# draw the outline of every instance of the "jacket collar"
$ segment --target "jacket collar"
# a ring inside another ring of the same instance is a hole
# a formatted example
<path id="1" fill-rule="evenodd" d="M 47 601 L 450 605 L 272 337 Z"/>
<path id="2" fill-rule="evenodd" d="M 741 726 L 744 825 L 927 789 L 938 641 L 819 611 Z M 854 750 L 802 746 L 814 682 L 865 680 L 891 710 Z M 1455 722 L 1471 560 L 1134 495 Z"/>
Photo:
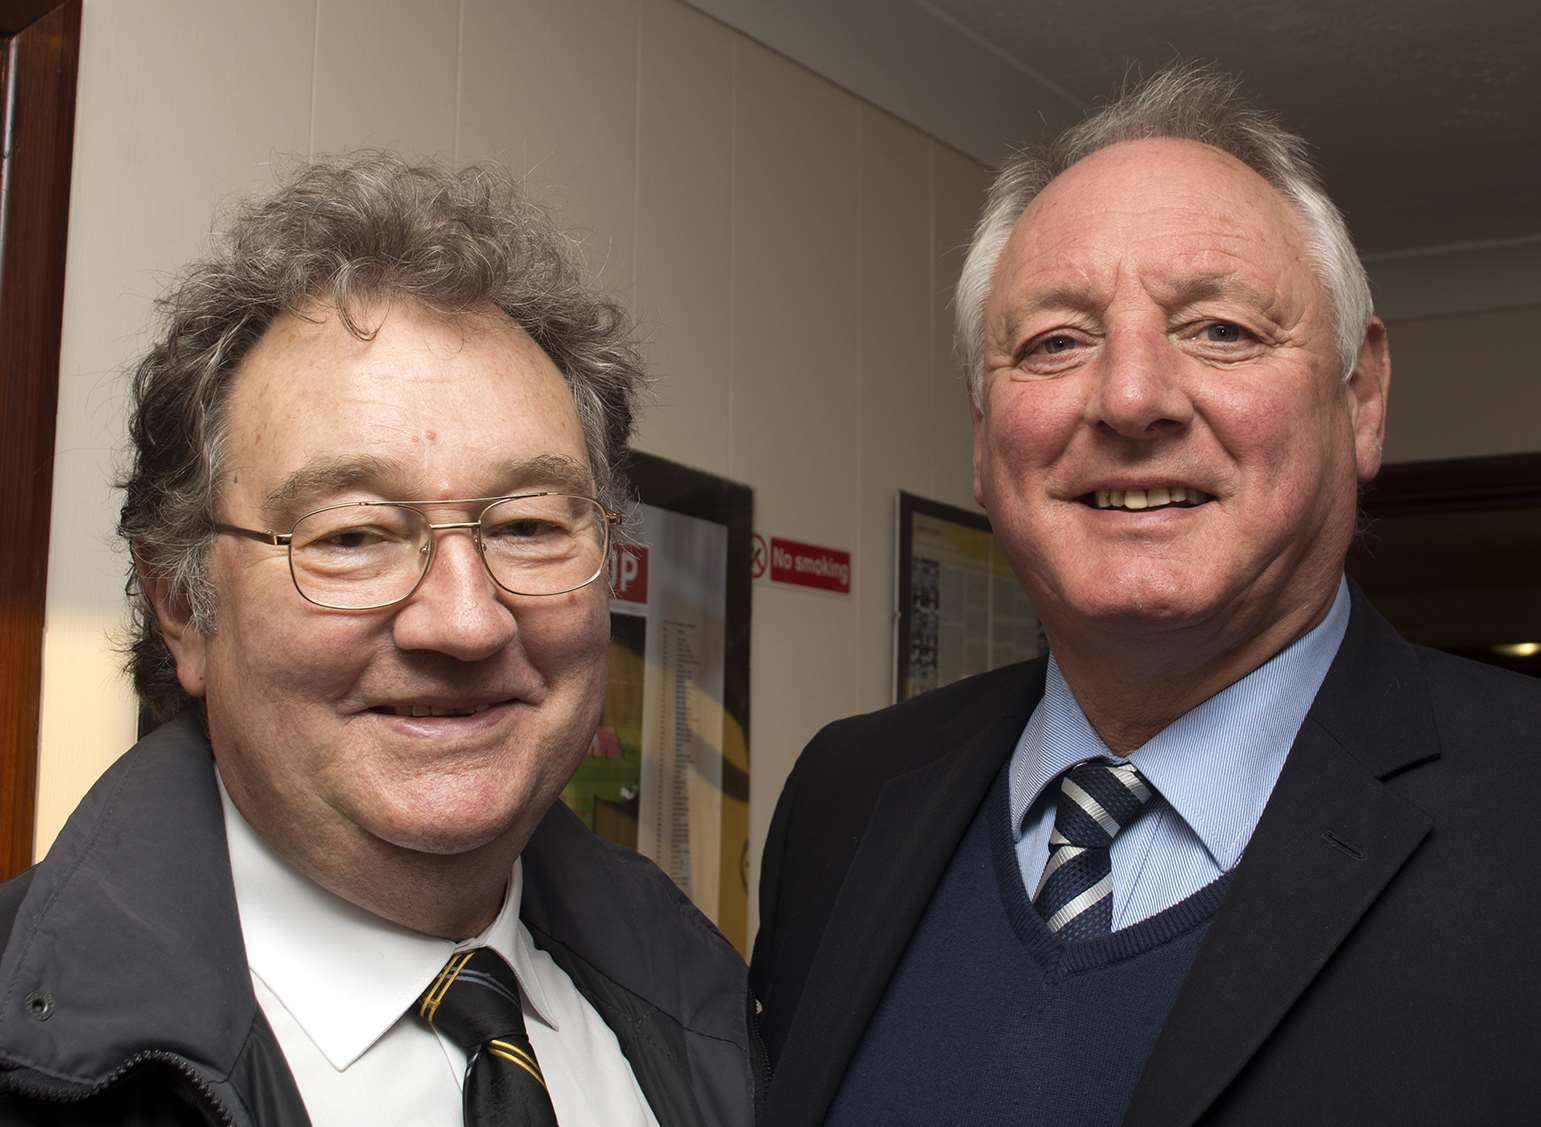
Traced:
<path id="1" fill-rule="evenodd" d="M 111 767 L 83 800 L 34 874 L 0 961 L 0 1066 L 25 1067 L 66 1082 L 95 1085 L 141 1048 L 167 1049 L 224 1077 L 232 1071 L 257 1012 L 242 942 L 210 752 L 197 711 L 190 709 L 145 738 Z M 26 999 L 42 995 L 53 1002 L 46 1021 L 35 1016 Z"/>
<path id="2" fill-rule="evenodd" d="M 554 938 L 606 977 L 668 1015 L 683 1028 L 747 1048 L 747 981 L 741 956 L 665 875 L 639 854 L 609 844 L 594 835 L 559 801 L 541 821 L 522 855 L 527 876 L 520 915 L 532 930 Z"/>
<path id="3" fill-rule="evenodd" d="M 1353 610 L 1345 639 L 1300 731 L 1246 853 L 1148 1061 L 1125 1122 L 1132 1127 L 1187 1127 L 1198 1120 L 1264 1044 L 1284 1015 L 1321 972 L 1433 828 L 1432 818 L 1387 785 L 1396 775 L 1437 759 L 1441 751 L 1430 697 L 1417 654 L 1354 588 Z"/>

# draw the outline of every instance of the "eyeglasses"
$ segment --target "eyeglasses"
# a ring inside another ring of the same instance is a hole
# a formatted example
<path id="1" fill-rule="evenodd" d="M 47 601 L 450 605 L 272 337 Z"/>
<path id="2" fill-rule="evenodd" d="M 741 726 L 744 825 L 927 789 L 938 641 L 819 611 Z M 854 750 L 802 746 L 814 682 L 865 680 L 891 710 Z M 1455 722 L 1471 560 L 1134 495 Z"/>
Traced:
<path id="1" fill-rule="evenodd" d="M 553 596 L 576 590 L 594 581 L 605 569 L 610 526 L 622 519 L 592 498 L 550 492 L 507 497 L 393 502 L 364 501 L 328 506 L 301 516 L 287 535 L 215 522 L 215 530 L 287 548 L 291 577 L 300 595 L 311 603 L 332 609 L 363 610 L 392 606 L 411 597 L 426 576 L 434 557 L 437 531 L 469 529 L 487 570 L 498 587 L 518 596 Z M 434 524 L 419 507 L 461 506 L 486 503 L 476 520 Z"/>

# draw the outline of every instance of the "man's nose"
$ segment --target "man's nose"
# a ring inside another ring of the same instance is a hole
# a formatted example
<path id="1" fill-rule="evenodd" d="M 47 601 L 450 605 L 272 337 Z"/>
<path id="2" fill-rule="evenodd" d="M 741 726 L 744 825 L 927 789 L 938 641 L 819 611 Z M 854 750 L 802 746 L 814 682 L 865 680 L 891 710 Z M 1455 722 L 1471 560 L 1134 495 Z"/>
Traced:
<path id="1" fill-rule="evenodd" d="M 1149 439 L 1180 430 L 1191 421 L 1193 409 L 1183 382 L 1183 357 L 1173 346 L 1165 332 L 1149 325 L 1124 327 L 1109 333 L 1097 362 L 1097 381 L 1087 399 L 1087 421 L 1100 430 L 1135 439 Z"/>
<path id="2" fill-rule="evenodd" d="M 514 614 L 484 564 L 470 530 L 440 531 L 431 566 L 413 595 L 398 611 L 392 628 L 397 646 L 404 650 L 433 650 L 471 663 L 491 656 L 512 642 L 517 630 Z"/>

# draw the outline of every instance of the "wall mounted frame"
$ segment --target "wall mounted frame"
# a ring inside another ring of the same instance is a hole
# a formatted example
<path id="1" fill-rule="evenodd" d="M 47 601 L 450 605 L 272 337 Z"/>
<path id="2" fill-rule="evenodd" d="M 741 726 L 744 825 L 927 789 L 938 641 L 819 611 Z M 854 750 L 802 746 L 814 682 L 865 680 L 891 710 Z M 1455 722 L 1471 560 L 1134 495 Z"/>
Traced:
<path id="1" fill-rule="evenodd" d="M 632 451 L 624 469 L 642 503 L 726 526 L 726 609 L 723 688 L 722 841 L 725 849 L 731 847 L 732 855 L 724 854 L 719 891 L 719 925 L 724 934 L 748 957 L 748 814 L 750 751 L 748 740 L 750 717 L 750 652 L 752 613 L 752 585 L 751 568 L 755 494 L 747 486 L 652 455 Z"/>

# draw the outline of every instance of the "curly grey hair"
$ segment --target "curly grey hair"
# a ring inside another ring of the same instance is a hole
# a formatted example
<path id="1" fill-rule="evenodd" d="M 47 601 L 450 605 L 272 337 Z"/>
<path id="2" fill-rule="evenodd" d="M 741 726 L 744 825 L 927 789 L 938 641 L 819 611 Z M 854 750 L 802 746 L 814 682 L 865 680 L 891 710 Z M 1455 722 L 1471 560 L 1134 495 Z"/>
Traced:
<path id="1" fill-rule="evenodd" d="M 304 315 L 319 302 L 336 311 L 347 330 L 366 340 L 374 331 L 358 321 L 361 309 L 379 298 L 404 297 L 450 315 L 495 305 L 526 331 L 560 369 L 577 407 L 598 498 L 608 509 L 626 511 L 627 489 L 621 467 L 633 427 L 633 411 L 646 380 L 629 319 L 618 304 L 585 284 L 576 248 L 506 172 L 489 168 L 444 169 L 370 151 L 309 163 L 271 194 L 242 205 L 208 257 L 191 265 L 158 304 L 163 329 L 132 375 L 131 462 L 118 485 L 126 492 L 117 531 L 130 545 L 137 574 L 161 584 L 203 633 L 214 628 L 214 592 L 206 570 L 228 430 L 227 406 L 234 376 L 247 352 L 281 313 Z M 128 642 L 129 666 L 143 709 L 159 721 L 187 704 L 149 602 L 131 569 L 132 622 Z"/>
<path id="2" fill-rule="evenodd" d="M 1309 257 L 1327 293 L 1334 320 L 1335 342 L 1344 380 L 1351 374 L 1374 310 L 1368 280 L 1341 213 L 1326 194 L 1303 139 L 1283 129 L 1275 117 L 1254 107 L 1242 94 L 1240 82 L 1211 64 L 1178 63 L 1163 69 L 1042 148 L 1022 150 L 1002 166 L 988 193 L 955 292 L 956 340 L 976 409 L 984 405 L 984 312 L 997 262 L 1021 215 L 1052 179 L 1085 157 L 1119 142 L 1160 138 L 1192 140 L 1212 146 L 1246 164 L 1274 187 L 1301 218 Z"/>

